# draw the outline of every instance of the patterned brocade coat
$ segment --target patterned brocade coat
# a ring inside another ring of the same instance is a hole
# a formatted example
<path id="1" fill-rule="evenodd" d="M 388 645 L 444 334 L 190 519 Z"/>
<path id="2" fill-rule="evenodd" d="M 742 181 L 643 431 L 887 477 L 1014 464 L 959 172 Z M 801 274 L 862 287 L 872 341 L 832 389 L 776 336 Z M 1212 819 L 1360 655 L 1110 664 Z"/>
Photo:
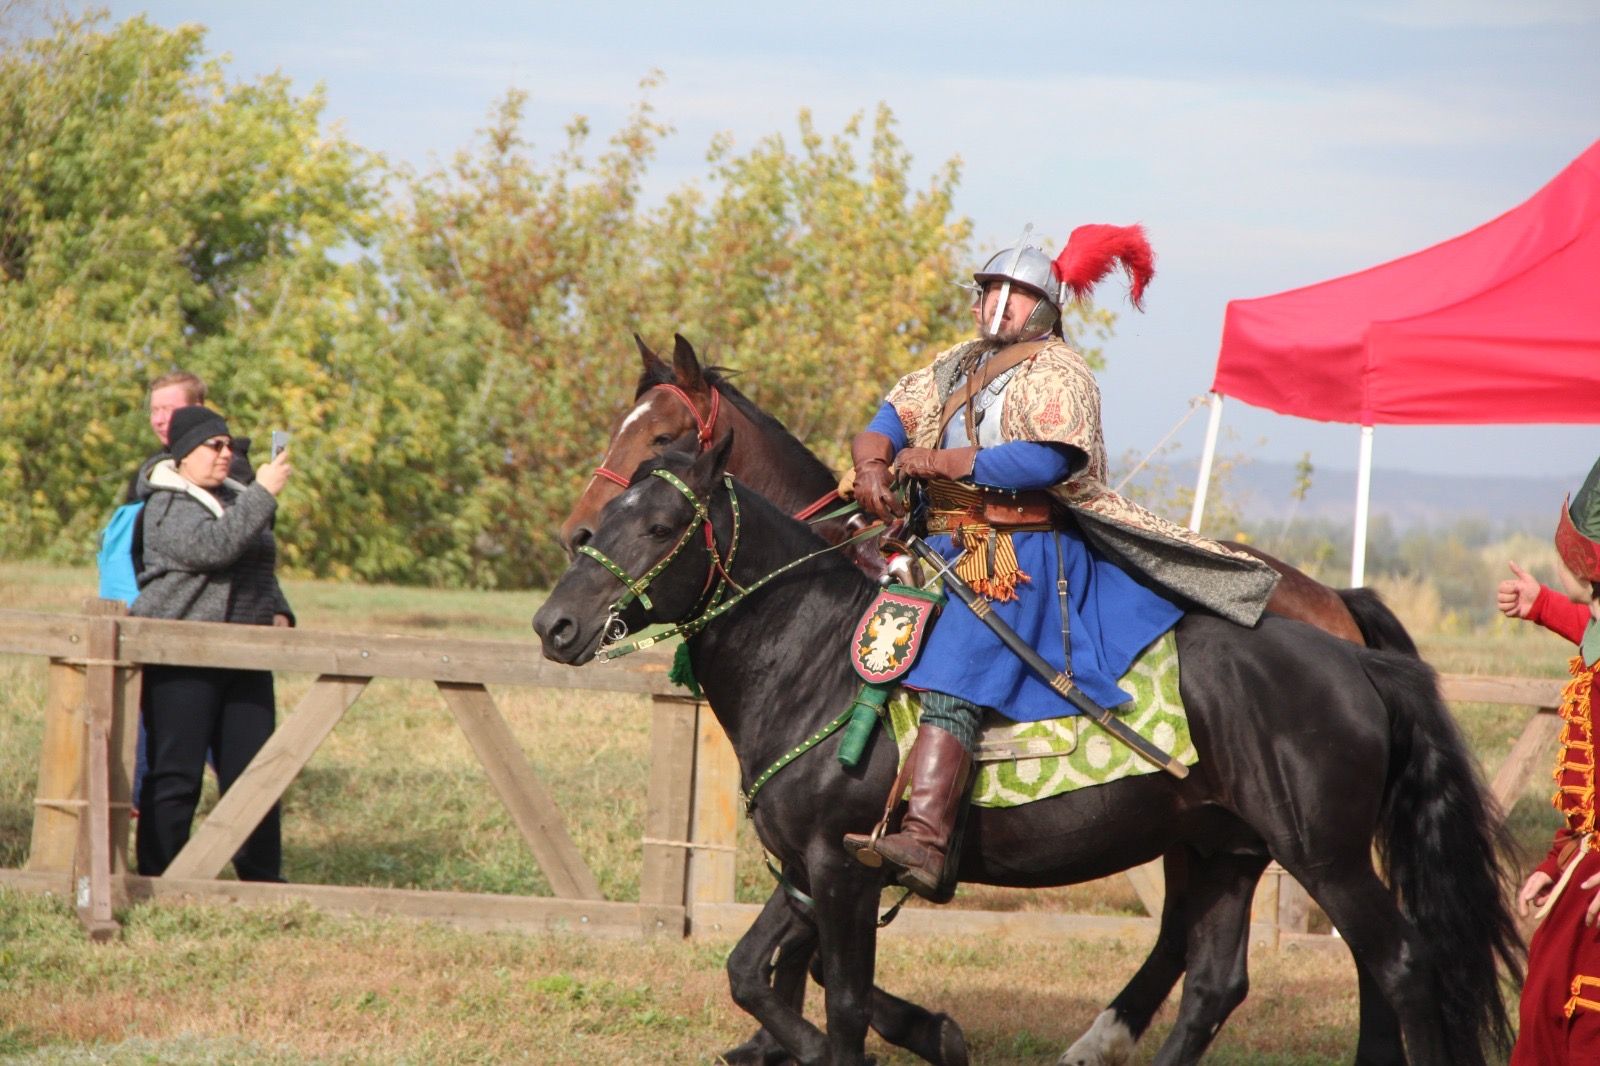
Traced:
<path id="1" fill-rule="evenodd" d="M 1049 491 L 1073 514 L 1086 539 L 1108 557 L 1172 593 L 1178 601 L 1188 601 L 1245 626 L 1257 623 L 1279 576 L 1261 561 L 1191 532 L 1122 497 L 1108 486 L 1106 451 L 1102 434 L 1099 389 L 1090 369 L 1081 356 L 1058 338 L 1020 366 L 1007 386 L 1000 428 L 1004 441 L 1052 442 L 1075 447 L 1089 457 L 1084 469 Z M 901 379 L 888 396 L 913 447 L 937 448 L 941 437 L 940 415 L 961 374 L 962 358 L 992 344 L 972 340 L 942 352 L 930 365 Z"/>

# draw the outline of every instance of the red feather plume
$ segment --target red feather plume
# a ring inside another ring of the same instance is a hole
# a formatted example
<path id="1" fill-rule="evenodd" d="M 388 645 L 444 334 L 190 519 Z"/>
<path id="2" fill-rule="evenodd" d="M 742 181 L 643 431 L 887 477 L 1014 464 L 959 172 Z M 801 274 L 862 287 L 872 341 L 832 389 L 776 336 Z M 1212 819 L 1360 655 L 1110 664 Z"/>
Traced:
<path id="1" fill-rule="evenodd" d="M 1154 254 L 1146 238 L 1142 224 L 1123 227 L 1104 224 L 1077 226 L 1054 263 L 1055 273 L 1077 299 L 1087 299 L 1095 285 L 1120 262 L 1130 281 L 1129 297 L 1134 309 L 1142 310 L 1143 293 L 1154 275 Z"/>

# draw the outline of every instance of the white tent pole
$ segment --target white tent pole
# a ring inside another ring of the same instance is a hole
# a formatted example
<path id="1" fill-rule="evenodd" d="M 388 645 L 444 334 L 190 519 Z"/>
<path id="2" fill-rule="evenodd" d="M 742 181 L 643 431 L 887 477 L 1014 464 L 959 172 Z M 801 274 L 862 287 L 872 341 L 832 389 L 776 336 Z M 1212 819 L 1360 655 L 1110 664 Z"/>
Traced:
<path id="1" fill-rule="evenodd" d="M 1200 531 L 1220 426 L 1223 395 L 1213 391 L 1209 397 L 1210 411 L 1204 446 L 1199 468 L 1192 510 L 1188 528 L 1195 533 Z"/>
<path id="2" fill-rule="evenodd" d="M 1373 426 L 1363 425 L 1360 432 L 1360 438 L 1351 570 L 1351 587 L 1358 587 L 1364 585 L 1364 574 L 1368 524 L 1373 438 Z"/>

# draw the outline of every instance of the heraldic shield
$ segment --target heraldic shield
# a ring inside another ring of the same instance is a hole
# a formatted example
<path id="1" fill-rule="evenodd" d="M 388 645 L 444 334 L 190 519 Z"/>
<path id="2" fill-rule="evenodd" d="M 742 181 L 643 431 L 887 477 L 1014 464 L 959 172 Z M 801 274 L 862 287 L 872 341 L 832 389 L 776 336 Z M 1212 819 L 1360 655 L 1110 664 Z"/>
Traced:
<path id="1" fill-rule="evenodd" d="M 855 670 L 862 679 L 873 684 L 889 684 L 904 675 L 915 662 L 923 645 L 928 628 L 944 601 L 943 594 L 892 583 L 881 591 L 858 623 L 852 643 L 852 660 Z"/>

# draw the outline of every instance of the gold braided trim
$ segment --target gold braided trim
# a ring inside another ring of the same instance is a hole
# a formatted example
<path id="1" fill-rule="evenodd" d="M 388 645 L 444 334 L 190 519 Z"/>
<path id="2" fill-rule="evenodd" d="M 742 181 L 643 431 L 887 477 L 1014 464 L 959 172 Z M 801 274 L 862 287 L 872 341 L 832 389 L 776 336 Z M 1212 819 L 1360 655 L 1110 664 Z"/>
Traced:
<path id="1" fill-rule="evenodd" d="M 1595 773 L 1591 695 L 1593 673 L 1585 664 L 1581 656 L 1573 656 L 1569 662 L 1569 669 L 1572 679 L 1564 688 L 1559 713 L 1564 722 L 1562 733 L 1563 754 L 1553 773 L 1557 787 L 1551 804 L 1566 817 L 1571 828 L 1581 834 L 1595 831 Z M 1564 784 L 1563 777 L 1569 771 L 1582 775 L 1583 780 L 1577 785 Z M 1573 762 L 1570 757 L 1580 752 L 1588 752 L 1588 762 Z"/>
<path id="2" fill-rule="evenodd" d="M 1015 532 L 1050 530 L 1049 523 L 1022 524 L 997 528 L 986 521 L 983 514 L 984 492 L 979 488 L 939 479 L 929 484 L 929 533 L 947 533 L 955 546 L 963 551 L 954 568 L 956 574 L 978 594 L 997 603 L 1018 600 L 1017 585 L 1031 582 L 1031 576 L 1021 570 L 1011 535 Z"/>
<path id="3" fill-rule="evenodd" d="M 1580 1008 L 1591 1011 L 1600 1012 L 1600 1000 L 1582 997 L 1582 991 L 1586 986 L 1600 990 L 1600 977 L 1584 975 L 1578 975 L 1573 980 L 1571 986 L 1571 996 L 1564 1006 L 1564 1014 L 1569 1020 L 1575 1014 L 1576 1010 Z"/>

